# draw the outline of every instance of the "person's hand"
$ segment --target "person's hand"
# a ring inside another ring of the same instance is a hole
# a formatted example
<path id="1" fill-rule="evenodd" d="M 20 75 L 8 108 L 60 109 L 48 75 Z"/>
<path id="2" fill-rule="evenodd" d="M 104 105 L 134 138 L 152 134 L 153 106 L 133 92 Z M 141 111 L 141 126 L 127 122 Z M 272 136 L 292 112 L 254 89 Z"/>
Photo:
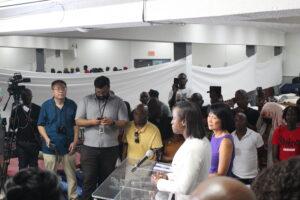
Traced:
<path id="1" fill-rule="evenodd" d="M 178 87 L 174 84 L 173 83 L 172 88 L 173 93 L 176 93 L 178 91 Z"/>
<path id="2" fill-rule="evenodd" d="M 51 141 L 50 138 L 46 138 L 45 140 L 47 148 L 48 147 L 49 149 Z"/>
<path id="3" fill-rule="evenodd" d="M 156 185 L 157 185 L 158 180 L 161 179 L 166 179 L 167 180 L 168 179 L 167 175 L 161 172 L 157 172 L 157 173 L 152 175 L 151 178 L 151 182 Z"/>
<path id="4" fill-rule="evenodd" d="M 101 120 L 99 119 L 90 119 L 92 124 L 95 126 L 100 125 L 101 124 Z"/>
<path id="5" fill-rule="evenodd" d="M 157 174 L 153 174 L 151 177 L 151 183 L 155 185 L 156 186 L 159 179 L 156 175 Z"/>
<path id="6" fill-rule="evenodd" d="M 103 118 L 101 121 L 101 125 L 112 125 L 114 122 L 115 121 L 109 118 Z"/>
<path id="7" fill-rule="evenodd" d="M 76 143 L 74 142 L 73 142 L 69 145 L 69 149 L 67 150 L 69 150 L 69 154 L 73 154 L 75 151 L 76 147 Z"/>

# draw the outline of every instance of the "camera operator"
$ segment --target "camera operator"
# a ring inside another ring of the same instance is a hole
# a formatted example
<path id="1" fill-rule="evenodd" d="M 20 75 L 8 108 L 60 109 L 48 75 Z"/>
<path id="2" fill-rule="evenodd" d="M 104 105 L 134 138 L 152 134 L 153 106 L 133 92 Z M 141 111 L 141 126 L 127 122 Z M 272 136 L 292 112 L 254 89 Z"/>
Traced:
<path id="1" fill-rule="evenodd" d="M 21 91 L 21 99 L 23 103 L 14 108 L 11 113 L 10 122 L 10 129 L 17 130 L 16 141 L 16 147 L 17 155 L 19 162 L 19 169 L 30 167 L 38 167 L 38 157 L 40 146 L 40 136 L 37 129 L 37 122 L 40 110 L 40 106 L 37 105 L 31 102 L 32 98 L 32 93 L 30 89 L 26 88 Z"/>
<path id="2" fill-rule="evenodd" d="M 171 110 L 177 101 L 187 100 L 192 94 L 192 90 L 190 88 L 186 88 L 186 84 L 188 80 L 186 74 L 184 73 L 180 73 L 177 78 L 174 78 L 174 82 L 172 86 L 172 89 L 169 94 L 168 102 Z"/>
<path id="3" fill-rule="evenodd" d="M 66 83 L 62 80 L 56 80 L 52 82 L 51 86 L 53 97 L 42 104 L 41 111 L 39 116 L 38 125 L 38 129 L 41 135 L 45 141 L 42 148 L 45 166 L 49 170 L 56 171 L 58 163 L 62 162 L 67 179 L 68 185 L 68 199 L 77 199 L 78 197 L 76 191 L 77 185 L 75 172 L 76 168 L 75 163 L 75 156 L 74 152 L 78 139 L 78 128 L 75 124 L 75 118 L 77 106 L 75 102 L 70 99 L 66 98 L 67 88 Z"/>

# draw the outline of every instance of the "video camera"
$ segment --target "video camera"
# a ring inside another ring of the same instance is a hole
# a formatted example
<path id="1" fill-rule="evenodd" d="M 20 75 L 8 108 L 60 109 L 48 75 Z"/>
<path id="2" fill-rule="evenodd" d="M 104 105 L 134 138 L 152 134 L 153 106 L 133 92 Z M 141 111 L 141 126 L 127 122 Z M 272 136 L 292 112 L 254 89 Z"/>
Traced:
<path id="1" fill-rule="evenodd" d="M 25 86 L 19 86 L 19 83 L 31 82 L 31 79 L 29 78 L 23 78 L 21 74 L 22 73 L 14 73 L 13 77 L 9 78 L 8 83 L 8 87 L 7 92 L 8 90 L 9 95 L 13 95 L 15 101 L 18 102 L 22 91 L 23 90 L 25 89 Z"/>

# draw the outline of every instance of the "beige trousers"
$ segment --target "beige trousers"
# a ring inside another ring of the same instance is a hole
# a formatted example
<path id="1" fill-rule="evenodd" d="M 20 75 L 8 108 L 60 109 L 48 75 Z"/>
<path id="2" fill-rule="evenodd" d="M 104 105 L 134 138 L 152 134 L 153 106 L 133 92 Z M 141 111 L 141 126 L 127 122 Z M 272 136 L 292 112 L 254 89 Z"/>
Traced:
<path id="1" fill-rule="evenodd" d="M 70 200 L 74 200 L 78 199 L 78 196 L 76 192 L 77 186 L 76 176 L 75 171 L 76 171 L 75 158 L 75 154 L 71 155 L 67 154 L 63 155 L 57 155 L 59 156 L 48 154 L 43 153 L 43 156 L 46 170 L 47 169 L 56 172 L 57 170 L 57 166 L 61 161 L 66 175 L 68 186 L 68 199 Z"/>

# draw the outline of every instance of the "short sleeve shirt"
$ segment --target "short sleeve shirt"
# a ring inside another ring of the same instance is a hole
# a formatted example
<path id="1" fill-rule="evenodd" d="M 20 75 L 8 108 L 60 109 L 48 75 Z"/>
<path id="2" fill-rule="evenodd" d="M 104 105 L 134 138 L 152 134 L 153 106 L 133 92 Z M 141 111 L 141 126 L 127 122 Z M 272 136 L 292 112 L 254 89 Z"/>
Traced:
<path id="1" fill-rule="evenodd" d="M 279 147 L 279 160 L 286 160 L 294 156 L 300 155 L 300 128 L 296 128 L 295 130 L 288 130 L 287 126 L 279 126 L 274 132 L 272 142 L 272 144 L 280 146 Z"/>
<path id="2" fill-rule="evenodd" d="M 51 141 L 56 147 L 57 153 L 61 155 L 67 154 L 70 143 L 73 142 L 74 137 L 74 133 L 75 117 L 77 106 L 73 100 L 66 98 L 63 107 L 60 109 L 57 107 L 53 98 L 51 98 L 42 104 L 37 125 L 40 126 L 44 126 L 49 137 Z M 48 148 L 44 142 L 42 149 L 43 152 L 49 154 L 55 154 L 55 151 Z M 65 132 L 60 133 L 58 130 L 59 127 L 65 127 Z"/>
<path id="3" fill-rule="evenodd" d="M 91 94 L 83 98 L 83 100 L 79 102 L 77 111 L 76 115 L 76 119 L 96 119 L 100 117 L 104 117 L 109 118 L 115 120 L 123 120 L 128 121 L 128 114 L 126 106 L 122 99 L 115 95 L 110 95 L 107 100 L 98 100 L 95 94 Z M 99 131 L 100 127 L 96 126 L 85 127 L 84 136 L 84 145 L 92 147 L 108 147 L 117 146 L 118 142 L 119 128 L 114 125 L 109 126 L 103 126 L 103 131 L 101 132 Z"/>
<path id="4" fill-rule="evenodd" d="M 192 90 L 190 88 L 187 88 L 183 89 L 178 89 L 177 93 L 176 94 L 176 99 L 182 100 L 186 100 L 186 99 L 191 97 L 192 93 Z M 171 99 L 173 95 L 173 91 L 171 90 L 169 93 L 168 101 L 169 100 Z"/>
<path id="5" fill-rule="evenodd" d="M 128 124 L 128 125 L 125 130 L 125 133 L 124 142 L 128 144 L 127 157 L 133 159 L 137 159 L 135 160 L 141 159 L 150 148 L 160 148 L 164 145 L 162 145 L 161 135 L 159 129 L 153 124 L 149 122 L 140 130 L 138 131 L 135 126 L 133 121 Z M 139 143 L 135 143 L 135 132 L 139 133 L 138 134 L 139 139 Z"/>
<path id="6" fill-rule="evenodd" d="M 250 179 L 256 177 L 258 173 L 258 167 L 257 148 L 258 148 L 262 147 L 264 143 L 261 135 L 258 133 L 248 128 L 246 133 L 241 139 L 241 140 L 237 137 L 235 130 L 232 134 L 234 141 L 235 152 L 235 156 L 233 164 L 232 172 L 237 176 L 244 179 Z"/>

